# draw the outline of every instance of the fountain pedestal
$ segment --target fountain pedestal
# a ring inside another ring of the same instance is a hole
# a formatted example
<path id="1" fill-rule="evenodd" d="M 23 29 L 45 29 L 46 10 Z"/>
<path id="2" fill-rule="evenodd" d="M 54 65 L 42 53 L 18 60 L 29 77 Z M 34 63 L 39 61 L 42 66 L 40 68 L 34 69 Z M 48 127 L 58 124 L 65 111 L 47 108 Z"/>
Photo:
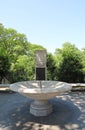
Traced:
<path id="1" fill-rule="evenodd" d="M 52 111 L 52 105 L 47 101 L 49 100 L 36 100 L 32 102 L 30 106 L 30 113 L 34 115 L 35 116 L 45 116 L 49 115 Z"/>

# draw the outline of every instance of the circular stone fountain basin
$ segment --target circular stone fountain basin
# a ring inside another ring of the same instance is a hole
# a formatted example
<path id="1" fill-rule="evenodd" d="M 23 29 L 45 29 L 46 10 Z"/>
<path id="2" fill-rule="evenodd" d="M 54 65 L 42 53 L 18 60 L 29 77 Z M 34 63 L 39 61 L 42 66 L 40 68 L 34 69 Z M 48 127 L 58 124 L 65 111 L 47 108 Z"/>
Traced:
<path id="1" fill-rule="evenodd" d="M 70 88 L 72 88 L 70 84 L 64 82 L 54 81 L 24 81 L 22 82 L 18 82 L 10 85 L 10 89 L 23 95 L 30 98 L 34 99 L 34 102 L 31 103 L 30 108 L 30 113 L 36 116 L 46 116 L 52 112 L 52 106 L 48 101 L 48 99 L 54 98 L 56 96 L 60 94 L 68 91 L 72 89 Z"/>

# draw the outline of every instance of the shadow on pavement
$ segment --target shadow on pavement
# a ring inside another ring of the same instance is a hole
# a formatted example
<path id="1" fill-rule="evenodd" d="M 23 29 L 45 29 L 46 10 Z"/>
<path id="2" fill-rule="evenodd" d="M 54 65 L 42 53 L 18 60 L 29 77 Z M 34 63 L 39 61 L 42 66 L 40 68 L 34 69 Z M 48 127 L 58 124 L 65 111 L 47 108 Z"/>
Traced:
<path id="1" fill-rule="evenodd" d="M 0 113 L 0 130 L 82 130 L 85 126 L 85 112 L 84 107 L 85 109 L 85 99 L 83 98 L 83 94 L 78 94 L 72 93 L 68 95 L 69 94 L 66 94 L 57 98 L 51 99 L 50 101 L 53 105 L 53 113 L 46 117 L 36 117 L 30 114 L 29 111 L 29 107 L 32 100 L 24 97 L 16 93 L 12 93 L 14 94 L 8 94 L 6 95 L 0 94 Z M 2 99 L 4 101 L 1 101 L 1 97 Z M 79 103 L 80 100 L 80 105 Z"/>

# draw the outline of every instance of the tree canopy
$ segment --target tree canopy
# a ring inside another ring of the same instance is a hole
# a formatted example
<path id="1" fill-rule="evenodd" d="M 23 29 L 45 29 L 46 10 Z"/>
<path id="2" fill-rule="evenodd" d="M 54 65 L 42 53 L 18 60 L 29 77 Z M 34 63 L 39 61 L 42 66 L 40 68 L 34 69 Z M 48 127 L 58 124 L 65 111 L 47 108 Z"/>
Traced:
<path id="1" fill-rule="evenodd" d="M 8 75 L 7 78 L 10 82 L 12 82 L 24 80 L 32 80 L 34 77 L 35 68 L 34 67 L 34 54 L 36 49 L 43 49 L 45 48 L 39 45 L 29 43 L 25 35 L 17 32 L 16 30 L 9 28 L 5 28 L 1 23 L 0 26 L 0 56 L 1 66 L 3 66 L 3 68 L 5 75 L 3 76 Z M 1 79 L 3 78 L 2 75 L 2 71 L 0 71 L 0 77 L 2 77 Z M 10 65 L 7 69 L 7 64 L 9 64 L 10 62 Z M 6 65 L 4 62 L 6 61 Z M 4 70 L 4 68 L 6 69 L 8 70 Z M 8 63 L 7 61 L 8 58 Z M 8 74 L 9 71 L 9 76 Z M 3 65 L 4 64 L 4 67 Z"/>
<path id="2" fill-rule="evenodd" d="M 58 80 L 60 80 L 68 82 L 84 82 L 84 77 L 82 69 L 83 68 L 82 64 L 81 60 L 82 62 L 81 56 L 81 52 L 78 48 L 74 47 L 76 46 L 70 43 L 64 43 L 62 49 L 56 49 L 55 54 L 56 66 L 58 67 L 57 76 Z"/>
<path id="3" fill-rule="evenodd" d="M 22 34 L 11 28 L 5 28 L 1 23 L 0 26 L 0 83 L 1 83 L 3 78 L 6 78 L 10 83 L 24 80 L 31 80 L 35 79 L 35 51 L 38 50 L 42 50 L 42 49 L 46 50 L 47 49 L 42 46 L 37 44 L 33 44 L 29 42 L 25 34 Z M 81 50 L 78 49 L 74 44 L 66 42 L 66 43 L 63 44 L 61 50 L 60 48 L 56 48 L 54 54 L 50 53 L 47 52 L 47 80 L 58 80 L 68 82 L 85 82 L 85 48 L 84 48 Z"/>

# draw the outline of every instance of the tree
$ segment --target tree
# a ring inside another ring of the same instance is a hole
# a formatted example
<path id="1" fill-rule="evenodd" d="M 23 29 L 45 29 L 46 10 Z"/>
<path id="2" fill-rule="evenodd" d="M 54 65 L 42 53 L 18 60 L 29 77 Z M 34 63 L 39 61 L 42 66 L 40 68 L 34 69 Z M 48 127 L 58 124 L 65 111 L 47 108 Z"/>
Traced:
<path id="1" fill-rule="evenodd" d="M 27 40 L 26 36 L 23 34 L 18 33 L 16 30 L 12 29 L 8 28 L 10 29 L 5 28 L 1 23 L 0 26 L 0 31 L 1 29 L 0 34 L 0 51 L 3 52 L 4 52 L 6 58 L 5 59 L 9 59 L 8 60 L 10 63 L 10 67 L 9 71 L 10 73 L 10 77 L 8 77 L 11 82 L 12 82 L 13 79 L 13 82 L 15 77 L 16 79 L 16 74 L 14 77 L 13 74 L 14 76 L 13 72 L 16 70 L 17 71 L 15 68 L 16 68 L 16 63 L 19 58 L 19 56 L 27 55 L 29 51 L 29 44 L 30 44 Z M 3 69 L 4 71 L 4 67 L 3 65 Z M 4 63 L 5 60 L 2 62 Z M 22 68 L 19 69 L 22 70 Z M 4 57 L 2 58 L 4 59 Z M 14 68 L 15 70 L 13 70 Z"/>
<path id="2" fill-rule="evenodd" d="M 30 80 L 34 79 L 35 70 L 34 61 L 34 54 L 36 49 L 45 49 L 42 46 L 38 45 L 32 44 L 29 42 L 28 41 L 25 35 L 17 32 L 17 31 L 11 28 L 5 28 L 1 23 L 0 25 L 0 52 L 3 53 L 3 51 L 6 57 L 7 57 L 8 61 L 10 64 L 9 70 L 8 70 L 10 74 L 7 78 L 9 79 L 11 83 L 17 81 L 26 80 Z M 4 70 L 4 65 L 3 68 Z M 3 58 L 4 60 L 4 57 Z"/>
<path id="3" fill-rule="evenodd" d="M 56 74 L 57 68 L 56 70 L 56 65 L 53 55 L 50 53 L 48 53 L 47 56 L 47 79 L 50 80 L 56 80 Z"/>
<path id="4" fill-rule="evenodd" d="M 9 74 L 10 65 L 8 57 L 3 55 L 0 55 L 0 83 L 2 83 L 2 80 L 5 78 L 9 79 L 7 77 Z"/>
<path id="5" fill-rule="evenodd" d="M 79 50 L 75 47 L 76 46 L 71 44 L 71 43 L 64 43 L 63 46 L 63 48 L 58 50 L 59 51 L 56 51 L 55 55 L 56 63 L 56 65 L 58 60 L 58 66 L 57 64 L 58 69 L 57 73 L 58 79 L 59 80 L 67 82 L 84 82 L 84 77 L 82 69 L 81 56 L 80 50 Z M 60 56 L 60 61 L 59 59 Z"/>
<path id="6" fill-rule="evenodd" d="M 82 61 L 82 64 L 83 68 L 82 69 L 84 77 L 84 83 L 85 81 L 85 49 L 84 47 L 81 51 L 81 53 L 82 59 L 81 57 Z"/>

